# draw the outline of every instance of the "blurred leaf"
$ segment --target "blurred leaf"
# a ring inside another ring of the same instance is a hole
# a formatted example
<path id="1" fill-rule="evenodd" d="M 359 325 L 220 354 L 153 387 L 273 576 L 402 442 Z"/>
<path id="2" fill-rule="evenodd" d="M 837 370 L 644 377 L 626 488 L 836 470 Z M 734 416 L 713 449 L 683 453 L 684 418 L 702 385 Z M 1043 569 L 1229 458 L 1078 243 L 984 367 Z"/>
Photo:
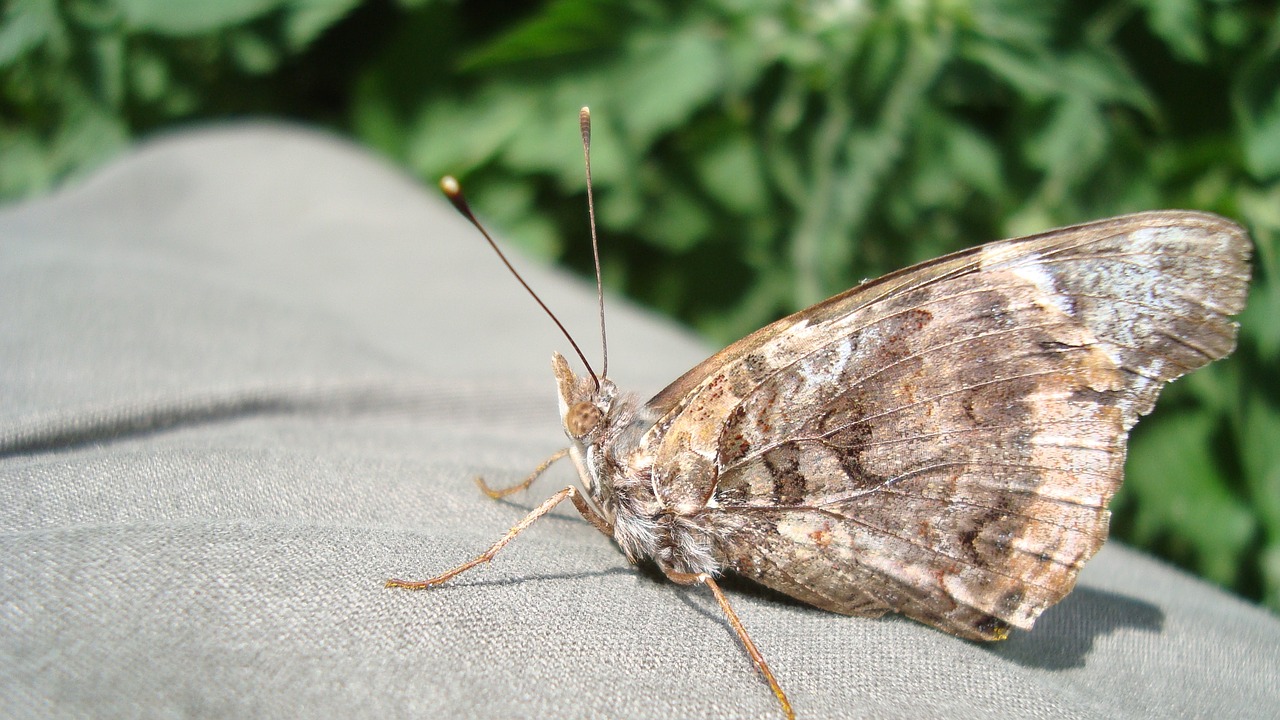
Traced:
<path id="1" fill-rule="evenodd" d="M 1052 42 L 1060 10 L 1052 2 L 1027 3 L 1019 0 L 977 0 L 969 4 L 957 3 L 958 8 L 965 7 L 971 14 L 965 29 L 978 33 L 981 37 L 1007 44 L 1014 44 L 1026 47 L 1048 47 Z"/>
<path id="2" fill-rule="evenodd" d="M 1137 109 L 1150 116 L 1154 116 L 1154 104 L 1150 96 L 1130 70 L 1124 60 L 1112 50 L 1091 50 L 1070 53 L 1061 60 L 1062 81 L 1065 91 L 1074 97 L 1086 97 L 1098 103 L 1121 103 L 1131 108 Z"/>
<path id="3" fill-rule="evenodd" d="M 1062 100 L 1053 110 L 1050 122 L 1043 127 L 1041 132 L 1029 141 L 1027 148 L 1027 156 L 1035 165 L 1051 175 L 1066 180 L 1083 175 L 1087 167 L 1092 166 L 1106 148 L 1105 120 L 1092 100 L 1082 95 L 1070 95 Z"/>
<path id="4" fill-rule="evenodd" d="M 1031 52 L 997 43 L 985 38 L 975 38 L 961 46 L 961 51 L 967 59 L 991 72 L 998 80 L 1009 84 L 1024 101 L 1034 104 L 1049 99 L 1058 89 L 1060 68 L 1045 55 L 1037 52 Z"/>
<path id="5" fill-rule="evenodd" d="M 251 75 L 258 75 L 270 72 L 277 67 L 281 59 L 281 52 L 272 42 L 252 30 L 242 29 L 229 33 L 228 44 L 231 56 L 238 68 Z"/>
<path id="6" fill-rule="evenodd" d="M 36 135 L 28 130 L 0 130 L 0 192 L 5 196 L 11 197 L 32 189 L 46 189 L 52 187 L 56 178 L 53 166 L 49 160 L 44 145 Z"/>
<path id="7" fill-rule="evenodd" d="M 1240 73 L 1233 94 L 1233 106 L 1240 129 L 1246 167 L 1253 176 L 1260 180 L 1274 179 L 1280 175 L 1280 80 L 1280 52 L 1273 47 L 1272 51 L 1248 64 Z"/>
<path id="8" fill-rule="evenodd" d="M 1276 443 L 1280 435 L 1280 408 L 1265 399 L 1261 393 L 1253 392 L 1246 399 L 1243 420 L 1240 424 L 1242 434 L 1241 443 L 1243 467 L 1251 502 L 1263 526 L 1265 542 L 1260 563 L 1263 587 L 1263 600 L 1273 608 L 1280 611 L 1280 446 Z"/>
<path id="9" fill-rule="evenodd" d="M 1208 57 L 1208 49 L 1202 33 L 1207 22 L 1202 7 L 1202 0 L 1139 0 L 1148 15 L 1148 22 L 1153 32 L 1166 42 L 1180 60 L 1195 63 L 1203 63 Z"/>
<path id="10" fill-rule="evenodd" d="M 765 13 L 755 14 L 747 12 L 740 15 L 732 15 L 726 19 L 726 26 L 720 40 L 722 44 L 720 61 L 724 65 L 725 79 L 722 91 L 727 98 L 741 100 L 741 94 L 748 93 L 764 71 L 777 60 L 785 36 L 775 18 Z"/>
<path id="11" fill-rule="evenodd" d="M 768 200 L 767 190 L 759 152 L 751 138 L 743 133 L 730 133 L 721 137 L 720 141 L 710 144 L 696 159 L 696 167 L 701 184 L 709 194 L 733 212 L 745 214 L 758 213 L 765 207 Z"/>
<path id="12" fill-rule="evenodd" d="M 1258 523 L 1245 504 L 1231 493 L 1211 450 L 1215 426 L 1214 417 L 1204 412 L 1162 416 L 1158 422 L 1147 422 L 1131 439 L 1131 452 L 1125 488 L 1131 494 L 1135 515 L 1134 538 L 1149 543 L 1161 539 L 1166 532 L 1175 533 L 1174 552 L 1191 554 L 1202 575 L 1228 587 L 1237 579 L 1240 569 L 1238 560 L 1254 538 Z"/>
<path id="13" fill-rule="evenodd" d="M 374 86 L 379 85 L 377 78 L 365 78 L 356 91 L 358 99 L 351 111 L 351 129 L 366 145 L 414 169 L 420 168 L 422 161 L 409 152 L 409 129 L 394 104 Z"/>
<path id="14" fill-rule="evenodd" d="M 1280 269 L 1280 184 L 1267 191 L 1244 191 L 1239 193 L 1238 200 L 1241 214 L 1252 231 L 1255 245 L 1254 257 L 1255 279 L 1245 311 L 1241 314 L 1242 333 L 1255 343 L 1262 358 L 1274 365 L 1280 360 Z"/>
<path id="15" fill-rule="evenodd" d="M 608 96 L 609 79 L 601 69 L 561 76 L 530 98 L 529 111 L 515 129 L 501 153 L 502 160 L 508 167 L 521 173 L 550 175 L 561 187 L 574 188 L 584 185 L 578 111 L 583 106 L 592 106 L 594 110 L 600 109 L 596 99 Z M 597 118 L 593 124 L 593 169 L 600 184 L 610 183 L 619 171 L 617 139 L 612 137 L 618 118 L 596 112 Z"/>
<path id="16" fill-rule="evenodd" d="M 145 101 L 161 101 L 170 88 L 170 80 L 169 67 L 162 57 L 146 49 L 140 49 L 131 56 L 130 79 L 130 84 L 137 97 Z"/>
<path id="17" fill-rule="evenodd" d="M 634 231 L 635 227 L 642 221 L 646 207 L 643 196 L 636 189 L 634 185 L 629 184 L 619 187 L 613 187 L 598 194 L 597 201 L 597 218 L 603 224 L 620 231 Z"/>
<path id="18" fill-rule="evenodd" d="M 784 306 L 791 289 L 790 279 L 782 268 L 764 268 L 744 301 L 738 306 L 711 312 L 704 311 L 695 324 L 701 331 L 713 337 L 724 337 L 741 338 L 759 328 L 756 317 L 776 315 L 779 308 Z"/>
<path id="19" fill-rule="evenodd" d="M 714 29 L 695 25 L 676 32 L 638 33 L 628 47 L 629 67 L 613 87 L 612 106 L 620 111 L 619 124 L 626 129 L 627 139 L 633 146 L 644 147 L 661 134 L 686 124 L 695 109 L 713 98 L 725 75 L 721 60 L 719 44 L 712 40 Z"/>
<path id="20" fill-rule="evenodd" d="M 498 69 L 502 66 L 563 57 L 568 55 L 610 47 L 608 40 L 619 33 L 620 25 L 630 13 L 630 5 L 612 0 L 553 0 L 533 17 L 475 51 L 468 53 L 460 64 L 461 69 L 470 72 Z"/>
<path id="21" fill-rule="evenodd" d="M 1001 171 L 999 152 L 986 138 L 952 117 L 940 116 L 931 111 L 922 113 L 914 119 L 915 145 L 909 153 L 913 158 L 911 192 L 901 194 L 889 201 L 902 207 L 896 211 L 906 223 L 922 209 L 940 209 L 951 212 L 972 201 L 975 194 L 998 198 L 1004 190 L 1004 179 Z"/>
<path id="22" fill-rule="evenodd" d="M 74 97 L 71 102 L 71 109 L 68 115 L 68 121 L 54 137 L 52 148 L 59 165 L 83 170 L 101 163 L 129 144 L 128 130 L 115 114 L 109 110 L 83 97 Z"/>
<path id="23" fill-rule="evenodd" d="M 532 211 L 536 198 L 529 184 L 509 181 L 483 183 L 471 198 L 476 207 L 483 207 L 487 210 L 484 220 L 505 236 L 516 240 L 527 254 L 544 259 L 553 259 L 561 253 L 562 245 L 557 227 L 548 219 Z"/>
<path id="24" fill-rule="evenodd" d="M 442 99 L 424 107 L 422 115 L 411 128 L 407 159 L 411 167 L 425 175 L 432 176 L 447 172 L 462 175 L 493 157 L 534 113 L 536 98 L 532 95 L 516 91 L 512 88 L 498 87 L 484 97 L 485 103 L 467 103 L 451 99 Z"/>
<path id="25" fill-rule="evenodd" d="M 1250 294 L 1248 305 L 1240 317 L 1246 335 L 1256 344 L 1259 353 L 1264 359 L 1273 363 L 1280 359 L 1280 323 L 1274 320 L 1280 316 L 1280 283 L 1272 282 L 1255 282 Z"/>
<path id="26" fill-rule="evenodd" d="M 1259 564 L 1264 586 L 1263 603 L 1274 612 L 1280 611 L 1280 545 L 1272 544 L 1264 548 Z"/>
<path id="27" fill-rule="evenodd" d="M 1242 449 L 1241 457 L 1253 504 L 1267 527 L 1271 543 L 1280 546 L 1280 444 L 1276 443 L 1280 436 L 1280 409 L 1269 402 L 1261 393 L 1251 392 L 1246 397 L 1244 405 L 1244 418 L 1240 428 L 1243 434 L 1241 445 Z"/>
<path id="28" fill-rule="evenodd" d="M 217 0 L 212 2 L 205 0 L 113 0 L 124 14 L 124 21 L 131 30 L 145 30 L 176 36 L 189 36 L 218 30 L 256 18 L 287 4 L 290 0 Z"/>
<path id="29" fill-rule="evenodd" d="M 656 246 L 675 252 L 688 251 L 710 234 L 711 227 L 703 208 L 691 198 L 690 193 L 679 188 L 671 188 L 663 196 L 657 199 L 656 206 L 647 210 L 639 225 L 645 237 Z"/>
<path id="30" fill-rule="evenodd" d="M 50 41 L 51 36 L 61 36 L 61 23 L 57 15 L 56 0 L 13 0 L 6 8 L 0 20 L 0 66 L 8 65 L 21 56 L 42 44 Z"/>
<path id="31" fill-rule="evenodd" d="M 301 50 L 317 39 L 323 32 L 350 12 L 360 4 L 361 0 L 293 0 L 285 23 L 284 36 L 287 46 L 291 50 Z"/>
<path id="32" fill-rule="evenodd" d="M 125 39 L 119 33 L 103 32 L 97 36 L 89 49 L 93 61 L 94 81 L 93 85 L 95 97 L 113 108 L 121 107 L 125 102 L 128 94 L 127 83 Z"/>
<path id="33" fill-rule="evenodd" d="M 956 181 L 968 184 L 981 193 L 994 197 L 998 196 L 1003 188 L 1004 179 L 1000 163 L 999 151 L 989 138 L 958 122 L 948 123 L 945 135 L 945 163 L 955 174 Z"/>
<path id="34" fill-rule="evenodd" d="M 1209 27 L 1215 41 L 1226 47 L 1237 48 L 1247 43 L 1253 26 L 1263 17 L 1254 13 L 1247 3 L 1231 2 L 1214 2 L 1214 10 Z M 1280 21 L 1280 16 L 1272 16 L 1272 21 Z"/>

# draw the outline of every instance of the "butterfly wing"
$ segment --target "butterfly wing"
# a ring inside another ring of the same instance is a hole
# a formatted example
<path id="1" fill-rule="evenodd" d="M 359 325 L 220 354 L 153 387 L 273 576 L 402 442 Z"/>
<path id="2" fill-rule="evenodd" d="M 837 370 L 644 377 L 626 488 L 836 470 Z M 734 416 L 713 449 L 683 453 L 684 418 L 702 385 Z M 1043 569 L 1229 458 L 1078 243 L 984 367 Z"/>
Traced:
<path id="1" fill-rule="evenodd" d="M 1232 351 L 1237 328 L 1229 316 L 1241 311 L 1246 293 L 1250 244 L 1241 227 L 1210 214 L 1170 211 L 1125 216 L 975 248 L 885 276 L 770 325 L 710 358 L 654 398 L 647 407 L 657 420 L 639 444 L 653 455 L 654 484 L 667 505 L 700 519 L 721 541 L 720 551 L 728 567 L 778 590 L 830 611 L 871 615 L 894 610 L 966 638 L 996 639 L 1011 625 L 1025 628 L 1072 589 L 1080 568 L 1106 540 L 1109 514 L 1105 507 L 1122 480 L 1127 430 L 1150 410 L 1163 384 Z"/>

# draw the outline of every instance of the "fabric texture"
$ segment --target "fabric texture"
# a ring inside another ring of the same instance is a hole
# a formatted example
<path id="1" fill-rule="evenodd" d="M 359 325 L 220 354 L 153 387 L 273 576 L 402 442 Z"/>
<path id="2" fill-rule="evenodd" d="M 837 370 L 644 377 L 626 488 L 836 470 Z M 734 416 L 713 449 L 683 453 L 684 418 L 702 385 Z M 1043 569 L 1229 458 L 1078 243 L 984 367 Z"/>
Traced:
<path id="1" fill-rule="evenodd" d="M 493 502 L 475 488 L 472 477 L 512 485 L 563 444 L 548 359 L 566 344 L 466 223 L 438 196 L 362 151 L 329 137 L 286 126 L 241 123 L 158 138 L 63 192 L 0 210 L 0 627 L 0 717 L 389 717 L 778 718 L 778 706 L 705 588 L 674 586 L 651 569 L 633 567 L 567 504 L 520 536 L 493 562 L 426 593 L 385 589 L 386 577 L 429 577 L 477 554 L 573 476 L 571 464 L 557 465 L 528 492 Z M 1028 631 L 992 646 L 964 642 L 903 618 L 861 619 L 828 614 L 742 583 L 725 583 L 732 602 L 803 718 L 976 718 L 1275 717 L 1280 715 L 1280 619 L 1134 551 L 1112 543 L 1083 571 L 1079 588 Z M 685 332 L 610 298 L 611 375 L 646 398 L 711 352 Z M 594 288 L 518 256 L 514 260 L 594 359 L 597 352 Z"/>

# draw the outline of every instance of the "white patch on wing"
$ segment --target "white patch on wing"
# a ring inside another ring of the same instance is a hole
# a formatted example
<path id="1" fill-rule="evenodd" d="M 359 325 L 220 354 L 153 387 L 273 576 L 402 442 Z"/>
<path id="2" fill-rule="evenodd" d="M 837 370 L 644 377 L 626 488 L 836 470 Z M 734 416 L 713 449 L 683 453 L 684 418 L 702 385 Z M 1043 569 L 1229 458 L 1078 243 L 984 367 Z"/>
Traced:
<path id="1" fill-rule="evenodd" d="M 1044 299 L 1063 314 L 1070 316 L 1073 311 L 1072 305 L 1057 287 L 1054 277 L 1040 262 L 1029 262 L 1011 268 L 1012 273 L 1036 287 Z"/>
<path id="2" fill-rule="evenodd" d="M 1039 253 L 1029 253 L 1019 250 L 1010 243 L 996 243 L 983 248 L 981 263 L 982 269 L 997 269 L 1009 272 L 1035 287 L 1045 299 L 1049 303 L 1064 314 L 1070 316 L 1073 310 L 1072 305 L 1059 289 L 1052 273 L 1047 270 Z"/>
<path id="3" fill-rule="evenodd" d="M 1060 289 L 1054 275 L 1043 262 L 1040 254 L 1017 251 L 1010 243 L 997 243 L 983 248 L 981 264 L 984 269 L 997 269 L 1011 273 L 1036 288 L 1044 303 L 1056 309 L 1065 316 L 1078 320 L 1077 310 L 1067 294 Z M 1122 365 L 1122 358 L 1117 348 L 1111 344 L 1094 337 L 1092 343 L 1106 354 L 1112 362 L 1118 366 Z M 1095 334 L 1092 328 L 1088 328 L 1091 335 Z"/>
<path id="4" fill-rule="evenodd" d="M 852 355 L 852 344 L 849 338 L 844 338 L 828 346 L 836 352 L 833 358 L 824 352 L 816 353 L 813 358 L 804 360 L 801 364 L 804 372 L 803 381 L 806 386 L 822 386 L 837 382 L 846 368 Z"/>

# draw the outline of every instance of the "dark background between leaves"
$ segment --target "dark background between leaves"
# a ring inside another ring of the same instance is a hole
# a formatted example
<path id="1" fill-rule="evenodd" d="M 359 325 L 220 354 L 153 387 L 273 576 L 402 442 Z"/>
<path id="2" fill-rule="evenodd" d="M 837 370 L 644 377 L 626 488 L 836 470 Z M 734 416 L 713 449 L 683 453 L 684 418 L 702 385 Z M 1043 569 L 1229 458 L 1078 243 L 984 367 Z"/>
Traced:
<path id="1" fill-rule="evenodd" d="M 1124 212 L 1173 207 L 1211 210 L 1243 221 L 1256 240 L 1255 280 L 1236 355 L 1170 387 L 1155 414 L 1133 433 L 1127 483 L 1115 504 L 1114 534 L 1280 612 L 1280 285 L 1280 14 L 1275 3 L 1220 0 L 809 2 L 552 0 L 547 2 L 392 0 L 13 0 L 0 22 L 0 196 L 11 202 L 74 180 L 147 135 L 211 119 L 272 115 L 326 127 L 379 151 L 430 183 L 445 172 L 460 175 L 479 213 L 527 253 L 587 273 L 590 261 L 576 109 L 590 104 L 595 118 L 594 166 L 606 284 L 724 343 L 866 278 L 967 245 Z M 589 347 L 593 328 L 577 328 Z"/>

